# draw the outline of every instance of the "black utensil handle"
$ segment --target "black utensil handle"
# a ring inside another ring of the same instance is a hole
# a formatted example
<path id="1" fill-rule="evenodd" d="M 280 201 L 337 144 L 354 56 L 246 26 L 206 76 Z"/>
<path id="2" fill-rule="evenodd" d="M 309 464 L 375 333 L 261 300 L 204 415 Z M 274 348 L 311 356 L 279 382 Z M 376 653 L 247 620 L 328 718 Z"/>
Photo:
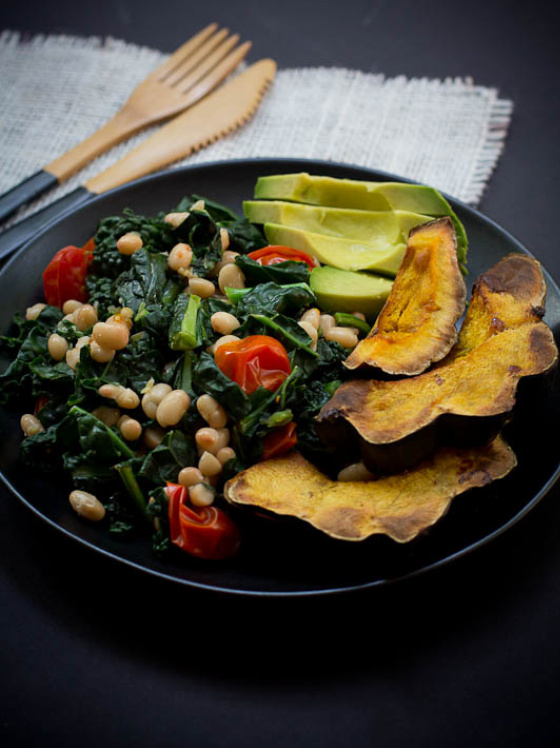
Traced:
<path id="1" fill-rule="evenodd" d="M 20 207 L 59 183 L 55 176 L 44 170 L 40 170 L 24 180 L 0 196 L 0 221 L 11 215 Z"/>
<path id="2" fill-rule="evenodd" d="M 86 202 L 95 196 L 84 187 L 79 187 L 37 212 L 15 224 L 0 234 L 0 259 L 4 258 L 14 252 L 43 228 L 70 210 Z"/>

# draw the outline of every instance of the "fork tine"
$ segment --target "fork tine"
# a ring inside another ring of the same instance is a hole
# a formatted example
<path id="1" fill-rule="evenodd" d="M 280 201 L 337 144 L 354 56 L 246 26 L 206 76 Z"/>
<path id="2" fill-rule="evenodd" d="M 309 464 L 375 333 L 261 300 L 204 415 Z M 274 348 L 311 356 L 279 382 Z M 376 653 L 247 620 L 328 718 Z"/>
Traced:
<path id="1" fill-rule="evenodd" d="M 247 41 L 234 50 L 211 70 L 209 74 L 199 81 L 193 82 L 190 89 L 181 91 L 187 95 L 191 105 L 199 100 L 216 87 L 237 67 L 247 54 L 253 42 Z"/>
<path id="2" fill-rule="evenodd" d="M 174 76 L 171 85 L 185 91 L 187 90 L 205 75 L 212 70 L 215 65 L 231 51 L 236 45 L 240 37 L 236 34 L 225 41 L 201 62 L 200 64 L 190 71 L 186 70 L 181 75 L 179 70 Z"/>
<path id="3" fill-rule="evenodd" d="M 158 80 L 169 85 L 173 85 L 176 80 L 192 70 L 196 67 L 217 47 L 226 39 L 229 33 L 229 29 L 222 29 L 209 38 L 192 53 L 176 64 L 172 70 L 162 76 L 158 76 Z"/>
<path id="4" fill-rule="evenodd" d="M 210 24 L 184 43 L 165 61 L 160 65 L 151 73 L 150 77 L 159 78 L 164 76 L 169 73 L 187 57 L 205 42 L 214 32 L 218 27 L 217 23 Z"/>

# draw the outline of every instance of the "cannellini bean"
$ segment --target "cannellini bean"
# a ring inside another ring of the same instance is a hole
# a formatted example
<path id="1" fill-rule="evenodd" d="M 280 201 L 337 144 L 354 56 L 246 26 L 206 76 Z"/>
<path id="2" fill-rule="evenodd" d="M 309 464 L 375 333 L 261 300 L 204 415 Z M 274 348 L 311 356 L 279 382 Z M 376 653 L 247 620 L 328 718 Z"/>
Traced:
<path id="1" fill-rule="evenodd" d="M 116 425 L 121 417 L 121 413 L 119 409 L 103 405 L 99 406 L 92 411 L 92 415 L 98 418 L 104 423 L 108 426 L 112 426 Z"/>
<path id="2" fill-rule="evenodd" d="M 172 271 L 177 271 L 180 269 L 187 269 L 191 263 L 193 254 L 189 245 L 185 243 L 177 243 L 172 249 L 168 257 L 168 265 Z"/>
<path id="3" fill-rule="evenodd" d="M 157 410 L 159 403 L 152 398 L 148 394 L 143 397 L 141 402 L 143 411 L 146 416 L 150 419 L 154 420 L 156 418 Z"/>
<path id="4" fill-rule="evenodd" d="M 159 404 L 164 397 L 172 391 L 172 387 L 166 383 L 158 383 L 153 386 L 149 392 L 150 396 Z"/>
<path id="5" fill-rule="evenodd" d="M 216 450 L 218 451 L 223 448 L 229 445 L 230 437 L 230 432 L 228 428 L 220 428 L 216 430 L 218 435 L 218 440 L 216 444 Z"/>
<path id="6" fill-rule="evenodd" d="M 61 361 L 64 359 L 69 347 L 68 341 L 63 337 L 56 333 L 54 333 L 49 336 L 48 343 L 48 351 L 52 358 L 57 361 Z"/>
<path id="7" fill-rule="evenodd" d="M 232 263 L 228 263 L 221 268 L 218 275 L 218 285 L 222 294 L 225 294 L 226 287 L 228 287 L 240 289 L 245 287 L 245 277 L 244 275 L 238 266 Z"/>
<path id="8" fill-rule="evenodd" d="M 202 427 L 195 433 L 195 440 L 198 447 L 203 451 L 215 452 L 219 437 L 217 430 L 210 427 Z"/>
<path id="9" fill-rule="evenodd" d="M 36 303 L 26 309 L 26 320 L 36 320 L 40 314 L 47 305 L 43 303 Z"/>
<path id="10" fill-rule="evenodd" d="M 105 509 L 103 505 L 93 494 L 80 490 L 75 490 L 70 493 L 69 498 L 70 504 L 77 514 L 91 521 L 99 521 L 103 519 L 105 515 Z"/>
<path id="11" fill-rule="evenodd" d="M 73 299 L 68 299 L 70 300 L 65 301 L 63 305 L 62 310 L 65 315 L 71 314 L 81 307 L 83 303 L 77 300 Z"/>
<path id="12" fill-rule="evenodd" d="M 212 487 L 204 483 L 199 483 L 188 488 L 190 502 L 195 506 L 199 507 L 208 506 L 214 502 L 215 492 Z"/>
<path id="13" fill-rule="evenodd" d="M 98 387 L 98 393 L 99 395 L 108 399 L 116 399 L 120 389 L 121 389 L 120 385 L 105 384 Z"/>
<path id="14" fill-rule="evenodd" d="M 80 331 L 84 331 L 93 325 L 98 321 L 98 317 L 97 312 L 93 306 L 89 304 L 83 304 L 74 313 L 73 312 L 76 326 Z"/>
<path id="15" fill-rule="evenodd" d="M 43 426 L 37 417 L 31 414 L 23 414 L 20 420 L 20 425 L 23 432 L 26 436 L 33 436 L 45 430 Z"/>
<path id="16" fill-rule="evenodd" d="M 93 328 L 92 335 L 95 341 L 103 348 L 111 350 L 122 350 L 128 345 L 130 334 L 129 327 L 125 324 L 120 323 L 97 322 Z"/>
<path id="17" fill-rule="evenodd" d="M 362 313 L 357 311 L 351 313 L 352 315 L 353 316 L 363 321 L 366 321 L 366 316 Z"/>
<path id="18" fill-rule="evenodd" d="M 130 256 L 143 247 L 143 242 L 141 236 L 136 232 L 128 232 L 119 238 L 117 242 L 117 249 L 121 254 Z"/>
<path id="19" fill-rule="evenodd" d="M 159 445 L 166 433 L 161 428 L 153 426 L 145 428 L 143 435 L 143 442 L 145 446 L 149 449 L 153 449 Z"/>
<path id="20" fill-rule="evenodd" d="M 237 453 L 231 447 L 227 446 L 220 449 L 216 454 L 218 460 L 222 466 L 231 459 L 235 459 Z"/>
<path id="21" fill-rule="evenodd" d="M 230 242 L 230 239 L 229 234 L 226 228 L 222 227 L 220 229 L 220 233 L 221 247 L 223 252 L 227 250 L 229 246 Z"/>
<path id="22" fill-rule="evenodd" d="M 298 324 L 309 336 L 311 339 L 311 347 L 316 346 L 318 338 L 318 331 L 316 327 L 309 321 L 305 320 L 299 320 Z"/>
<path id="23" fill-rule="evenodd" d="M 188 487 L 198 484 L 203 482 L 204 478 L 202 474 L 199 469 L 195 467 L 190 466 L 184 468 L 179 472 L 178 477 L 178 483 L 183 486 Z"/>
<path id="24" fill-rule="evenodd" d="M 214 330 L 222 335 L 227 335 L 231 333 L 240 326 L 240 322 L 234 315 L 224 311 L 220 311 L 213 314 L 210 319 L 211 325 Z"/>
<path id="25" fill-rule="evenodd" d="M 228 334 L 230 335 L 225 335 L 218 338 L 210 349 L 211 352 L 215 353 L 220 346 L 226 343 L 229 343 L 240 339 L 239 337 L 232 334 Z"/>
<path id="26" fill-rule="evenodd" d="M 311 324 L 316 330 L 318 330 L 321 316 L 320 312 L 318 308 L 311 308 L 304 312 L 300 319 L 300 322 L 307 322 Z"/>
<path id="27" fill-rule="evenodd" d="M 325 335 L 325 332 L 335 326 L 336 326 L 336 322 L 334 316 L 327 314 L 320 314 L 319 328 Z"/>
<path id="28" fill-rule="evenodd" d="M 94 360 L 100 363 L 105 363 L 110 361 L 114 358 L 115 354 L 115 350 L 102 347 L 96 340 L 92 340 L 90 347 L 90 354 L 93 359 Z"/>
<path id="29" fill-rule="evenodd" d="M 196 400 L 197 410 L 202 417 L 212 428 L 219 429 L 224 428 L 227 422 L 227 416 L 223 408 L 211 395 L 203 394 Z"/>
<path id="30" fill-rule="evenodd" d="M 176 228 L 182 224 L 186 219 L 189 215 L 189 212 L 173 212 L 167 214 L 164 218 L 164 222 L 169 224 Z"/>
<path id="31" fill-rule="evenodd" d="M 189 292 L 203 298 L 208 298 L 214 295 L 216 289 L 213 283 L 209 280 L 196 276 L 192 276 L 189 280 L 188 288 Z"/>
<path id="32" fill-rule="evenodd" d="M 362 462 L 349 465 L 341 470 L 338 474 L 337 479 L 344 482 L 351 481 L 364 481 L 371 480 L 374 476 L 366 467 Z"/>
<path id="33" fill-rule="evenodd" d="M 358 339 L 357 333 L 351 328 L 340 327 L 334 326 L 325 331 L 324 335 L 327 340 L 336 342 L 346 348 L 353 348 L 357 345 Z"/>
<path id="34" fill-rule="evenodd" d="M 136 441 L 142 434 L 142 427 L 139 421 L 128 416 L 124 415 L 118 421 L 117 425 L 126 441 Z"/>
<path id="35" fill-rule="evenodd" d="M 156 414 L 156 418 L 159 424 L 163 428 L 175 425 L 178 423 L 187 411 L 190 405 L 190 396 L 183 390 L 173 390 L 162 399 L 157 408 Z"/>
<path id="36" fill-rule="evenodd" d="M 140 398 L 134 390 L 127 388 L 121 387 L 119 392 L 117 393 L 116 400 L 117 404 L 122 408 L 127 409 L 134 409 L 138 406 L 140 402 Z"/>
<path id="37" fill-rule="evenodd" d="M 67 364 L 71 369 L 75 370 L 80 359 L 80 352 L 79 348 L 75 347 L 68 350 L 65 356 L 65 360 Z"/>

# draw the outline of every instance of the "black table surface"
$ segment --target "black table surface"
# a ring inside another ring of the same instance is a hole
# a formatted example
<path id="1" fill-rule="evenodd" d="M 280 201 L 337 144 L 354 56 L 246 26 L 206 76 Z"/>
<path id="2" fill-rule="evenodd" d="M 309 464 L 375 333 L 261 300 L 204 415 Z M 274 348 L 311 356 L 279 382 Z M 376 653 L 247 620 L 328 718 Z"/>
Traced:
<path id="1" fill-rule="evenodd" d="M 2 741 L 5 746 L 272 746 L 550 746 L 559 744 L 560 600 L 560 485 L 556 486 L 524 520 L 487 546 L 443 568 L 409 581 L 357 594 L 290 601 L 230 597 L 174 586 L 123 567 L 58 535 L 1 488 L 2 618 Z M 444 2 L 440 0 L 350 0 L 346 2 L 204 2 L 101 0 L 91 3 L 2 0 L 0 28 L 25 32 L 109 36 L 170 51 L 197 29 L 215 19 L 254 41 L 250 60 L 272 56 L 280 67 L 332 65 L 410 77 L 472 77 L 476 83 L 495 87 L 516 106 L 506 147 L 479 207 L 529 248 L 559 282 L 560 268 L 557 234 L 560 163 L 557 16 L 554 2 Z M 534 439 L 559 438 L 538 432 Z"/>

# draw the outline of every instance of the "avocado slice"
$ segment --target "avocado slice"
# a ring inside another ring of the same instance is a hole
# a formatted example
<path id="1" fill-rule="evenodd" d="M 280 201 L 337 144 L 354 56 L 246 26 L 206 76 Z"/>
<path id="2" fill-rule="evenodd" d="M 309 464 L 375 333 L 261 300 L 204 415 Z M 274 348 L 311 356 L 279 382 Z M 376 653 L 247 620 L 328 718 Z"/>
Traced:
<path id="1" fill-rule="evenodd" d="M 254 199 L 281 200 L 332 207 L 372 211 L 402 210 L 433 217 L 450 216 L 454 221 L 457 237 L 459 263 L 464 266 L 466 262 L 468 243 L 464 228 L 447 201 L 436 189 L 429 186 L 395 182 L 372 182 L 311 175 L 305 172 L 290 174 L 262 176 L 257 181 L 254 193 Z"/>
<path id="2" fill-rule="evenodd" d="M 287 246 L 304 251 L 313 256 L 321 263 L 345 270 L 372 270 L 386 275 L 395 276 L 402 261 L 406 248 L 406 242 L 399 242 L 387 245 L 387 242 L 367 243 L 362 241 L 326 235 L 273 223 L 265 223 L 263 228 L 265 236 L 270 244 Z"/>
<path id="3" fill-rule="evenodd" d="M 406 242 L 409 233 L 412 228 L 432 220 L 431 216 L 399 210 L 370 211 L 319 206 L 275 200 L 244 201 L 243 208 L 246 218 L 252 223 L 258 224 L 275 223 L 311 232 L 367 242 L 369 244 L 380 244 L 380 248 L 386 248 L 394 242 Z"/>
<path id="4" fill-rule="evenodd" d="M 319 307 L 323 310 L 329 312 L 362 312 L 369 321 L 373 321 L 383 306 L 391 290 L 393 283 L 390 279 L 369 273 L 348 271 L 328 266 L 314 268 L 310 277 L 310 285 L 317 299 Z"/>

